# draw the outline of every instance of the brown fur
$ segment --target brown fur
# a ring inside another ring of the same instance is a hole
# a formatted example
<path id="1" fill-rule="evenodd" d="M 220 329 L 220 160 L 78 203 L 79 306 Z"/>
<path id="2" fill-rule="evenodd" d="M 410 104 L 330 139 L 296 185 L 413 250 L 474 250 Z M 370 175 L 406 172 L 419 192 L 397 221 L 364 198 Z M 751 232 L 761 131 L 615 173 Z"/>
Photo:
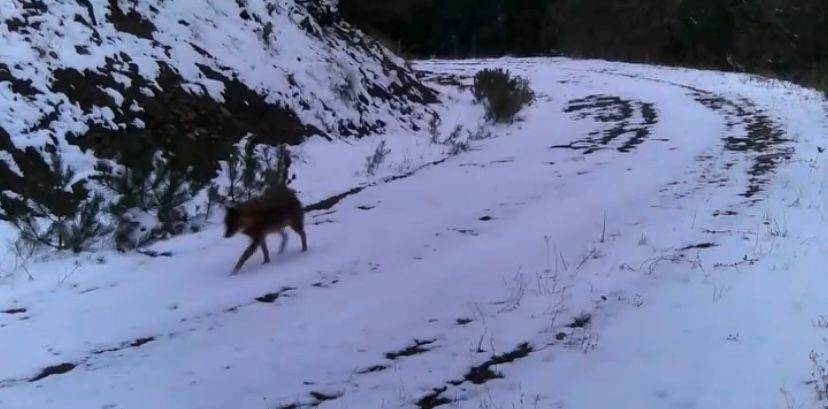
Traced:
<path id="1" fill-rule="evenodd" d="M 282 238 L 278 254 L 284 252 L 287 241 L 287 235 L 284 231 L 284 227 L 289 227 L 301 237 L 302 245 L 302 252 L 307 251 L 307 242 L 304 227 L 304 211 L 303 206 L 293 191 L 286 187 L 276 187 L 268 190 L 263 195 L 232 207 L 228 208 L 225 218 L 225 237 L 229 238 L 240 232 L 250 237 L 252 241 L 242 254 L 231 274 L 235 276 L 246 261 L 255 252 L 257 247 L 261 247 L 265 264 L 270 262 L 269 252 L 266 242 L 266 236 L 272 233 L 279 233 Z"/>

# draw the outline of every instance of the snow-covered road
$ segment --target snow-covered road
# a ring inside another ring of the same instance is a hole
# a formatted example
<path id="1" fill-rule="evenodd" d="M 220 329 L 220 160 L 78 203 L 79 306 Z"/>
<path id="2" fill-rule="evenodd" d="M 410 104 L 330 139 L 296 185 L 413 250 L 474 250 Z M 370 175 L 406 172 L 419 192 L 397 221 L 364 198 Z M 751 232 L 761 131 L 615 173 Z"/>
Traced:
<path id="1" fill-rule="evenodd" d="M 486 61 L 426 61 L 415 64 L 431 78 L 453 74 L 466 85 L 481 67 L 499 66 L 529 78 L 538 98 L 515 125 L 492 127 L 494 138 L 475 142 L 474 149 L 396 180 L 371 186 L 342 199 L 330 209 L 308 213 L 309 253 L 298 253 L 298 237 L 291 236 L 288 251 L 263 267 L 258 252 L 236 278 L 227 274 L 246 243 L 243 238 L 223 239 L 219 226 L 154 246 L 172 257 L 102 255 L 100 263 L 85 262 L 77 269 L 64 259 L 29 267 L 38 280 L 0 287 L 0 330 L 0 408 L 300 408 L 370 408 L 455 406 L 466 408 L 786 408 L 785 398 L 804 407 L 815 404 L 809 351 L 823 352 L 827 312 L 824 221 L 826 169 L 817 149 L 825 132 L 823 99 L 792 86 L 735 75 L 568 59 L 506 59 Z M 458 124 L 474 130 L 479 114 L 466 98 L 443 108 L 444 130 Z"/>

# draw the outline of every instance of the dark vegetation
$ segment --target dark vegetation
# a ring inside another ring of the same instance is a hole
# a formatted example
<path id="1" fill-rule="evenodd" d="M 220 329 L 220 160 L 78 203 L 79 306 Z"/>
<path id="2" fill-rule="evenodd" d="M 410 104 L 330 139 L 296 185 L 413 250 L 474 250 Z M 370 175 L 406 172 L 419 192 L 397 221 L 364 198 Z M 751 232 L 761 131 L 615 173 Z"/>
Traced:
<path id="1" fill-rule="evenodd" d="M 401 357 L 405 357 L 420 354 L 429 351 L 428 345 L 433 344 L 436 340 L 433 339 L 429 340 L 416 340 L 415 338 L 414 343 L 399 351 L 389 352 L 385 354 L 385 357 L 390 360 L 395 360 Z"/>
<path id="2" fill-rule="evenodd" d="M 511 55 L 517 56 L 563 54 L 574 56 L 744 71 L 781 77 L 828 91 L 828 2 L 821 0 L 532 0 L 455 0 L 448 2 L 432 0 L 341 0 L 340 8 L 344 18 L 380 38 L 393 49 L 411 56 L 476 57 Z"/>
<path id="3" fill-rule="evenodd" d="M 481 385 L 493 380 L 502 378 L 505 376 L 497 370 L 497 366 L 512 363 L 528 356 L 535 351 L 530 343 L 521 343 L 514 349 L 505 353 L 492 355 L 488 360 L 470 368 L 463 378 L 447 382 L 446 385 L 437 388 L 433 388 L 431 392 L 423 396 L 414 403 L 419 409 L 432 409 L 441 406 L 451 404 L 452 400 L 445 396 L 450 386 L 456 387 L 468 382 L 475 385 Z"/>
<path id="4" fill-rule="evenodd" d="M 517 113 L 525 106 L 533 102 L 535 97 L 526 78 L 512 76 L 507 70 L 499 69 L 486 69 L 477 73 L 474 78 L 474 93 L 476 100 L 483 103 L 486 109 L 488 119 L 498 122 L 512 122 Z"/>
<path id="5" fill-rule="evenodd" d="M 58 365 L 50 366 L 45 368 L 37 375 L 29 380 L 29 382 L 36 382 L 41 380 L 47 377 L 55 375 L 61 375 L 69 372 L 76 368 L 78 364 L 68 363 L 63 363 Z"/>
<path id="6" fill-rule="evenodd" d="M 623 99 L 616 96 L 600 95 L 590 95 L 583 98 L 571 100 L 565 108 L 564 112 L 575 114 L 574 118 L 581 119 L 590 118 L 597 123 L 610 125 L 606 128 L 593 131 L 583 138 L 567 144 L 550 146 L 554 149 L 563 148 L 582 151 L 585 155 L 613 147 L 620 152 L 630 152 L 650 137 L 652 128 L 658 121 L 658 114 L 654 104 L 641 101 Z"/>

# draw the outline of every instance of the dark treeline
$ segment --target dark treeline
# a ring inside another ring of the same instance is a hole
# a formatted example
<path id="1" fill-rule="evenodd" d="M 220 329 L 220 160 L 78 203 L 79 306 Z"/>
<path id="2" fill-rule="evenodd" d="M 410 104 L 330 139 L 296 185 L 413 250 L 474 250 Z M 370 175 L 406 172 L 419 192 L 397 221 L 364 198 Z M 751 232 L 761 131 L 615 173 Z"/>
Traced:
<path id="1" fill-rule="evenodd" d="M 828 89 L 828 0 L 449 0 L 340 0 L 340 8 L 345 18 L 386 42 L 391 48 L 411 56 L 469 57 L 512 55 L 516 56 L 562 54 L 573 56 L 739 70 L 776 75 Z"/>

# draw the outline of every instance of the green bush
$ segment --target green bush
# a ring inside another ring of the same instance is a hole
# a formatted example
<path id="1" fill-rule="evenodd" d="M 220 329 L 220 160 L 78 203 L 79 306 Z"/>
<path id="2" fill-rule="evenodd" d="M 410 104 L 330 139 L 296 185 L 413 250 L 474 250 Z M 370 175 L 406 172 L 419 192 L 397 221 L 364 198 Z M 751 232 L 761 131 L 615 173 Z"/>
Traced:
<path id="1" fill-rule="evenodd" d="M 535 97 L 527 79 L 516 76 L 512 77 L 508 71 L 501 69 L 486 69 L 477 73 L 474 78 L 474 94 L 477 102 L 483 102 L 486 107 L 488 119 L 498 122 L 512 122 L 517 114 L 522 109 L 533 102 Z"/>
<path id="2" fill-rule="evenodd" d="M 39 189 L 61 192 L 73 191 L 80 194 L 60 203 L 51 202 L 49 207 L 42 203 L 31 201 L 31 208 L 27 210 L 20 209 L 16 212 L 7 215 L 10 222 L 19 231 L 19 244 L 23 245 L 30 254 L 41 248 L 50 248 L 60 251 L 72 251 L 77 253 L 87 250 L 97 238 L 109 232 L 108 227 L 103 225 L 97 217 L 103 208 L 104 196 L 89 192 L 82 181 L 76 181 L 76 171 L 64 162 L 62 155 L 53 147 L 49 151 L 51 177 L 43 180 L 49 184 L 39 185 Z"/>
<path id="3" fill-rule="evenodd" d="M 289 172 L 292 161 L 289 150 L 284 144 L 272 149 L 264 148 L 248 140 L 243 147 L 231 152 L 227 160 L 226 175 L 228 185 L 224 194 L 224 198 L 219 200 L 227 204 L 248 200 L 274 186 L 287 186 L 295 178 L 295 174 L 291 176 Z"/>
<path id="4" fill-rule="evenodd" d="M 113 167 L 102 161 L 95 167 L 99 174 L 91 177 L 117 198 L 104 208 L 113 221 L 115 226 L 114 237 L 116 248 L 120 251 L 133 250 L 157 240 L 167 238 L 185 232 L 190 217 L 184 208 L 205 186 L 172 167 L 169 159 L 155 152 L 147 161 L 137 161 L 127 166 Z"/>

